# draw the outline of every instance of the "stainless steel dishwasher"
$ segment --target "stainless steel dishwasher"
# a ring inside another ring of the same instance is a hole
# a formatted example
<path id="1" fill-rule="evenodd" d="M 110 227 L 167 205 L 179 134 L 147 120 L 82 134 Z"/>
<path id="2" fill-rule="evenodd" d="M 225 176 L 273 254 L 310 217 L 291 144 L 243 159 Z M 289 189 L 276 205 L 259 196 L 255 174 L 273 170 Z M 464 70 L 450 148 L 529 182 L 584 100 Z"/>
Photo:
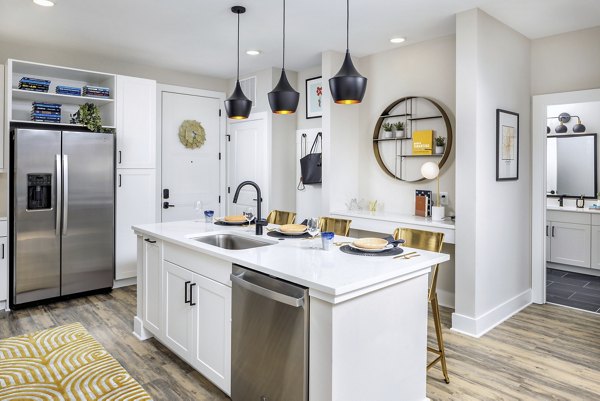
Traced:
<path id="1" fill-rule="evenodd" d="M 232 384 L 231 395 L 232 401 L 308 401 L 308 330 L 309 306 L 307 289 L 234 264 L 232 275 Z"/>

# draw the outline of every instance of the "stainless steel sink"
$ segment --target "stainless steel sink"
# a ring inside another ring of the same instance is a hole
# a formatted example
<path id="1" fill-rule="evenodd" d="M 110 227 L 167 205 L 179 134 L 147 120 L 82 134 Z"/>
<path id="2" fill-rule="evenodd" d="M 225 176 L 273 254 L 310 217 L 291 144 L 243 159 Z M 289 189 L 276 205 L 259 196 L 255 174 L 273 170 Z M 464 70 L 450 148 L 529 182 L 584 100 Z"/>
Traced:
<path id="1" fill-rule="evenodd" d="M 232 250 L 241 250 L 265 246 L 272 245 L 275 243 L 253 239 L 243 236 L 231 234 L 215 234 L 200 237 L 192 238 L 193 240 L 225 249 Z"/>

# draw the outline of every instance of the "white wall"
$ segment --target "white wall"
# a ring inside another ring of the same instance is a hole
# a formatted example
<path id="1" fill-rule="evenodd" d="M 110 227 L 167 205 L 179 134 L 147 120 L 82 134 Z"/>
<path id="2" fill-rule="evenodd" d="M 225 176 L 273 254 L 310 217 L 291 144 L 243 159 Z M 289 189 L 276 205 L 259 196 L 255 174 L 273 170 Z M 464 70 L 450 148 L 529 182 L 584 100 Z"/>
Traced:
<path id="1" fill-rule="evenodd" d="M 456 241 L 459 245 L 456 250 L 456 311 L 453 317 L 453 328 L 475 336 L 481 335 L 528 304 L 531 300 L 530 231 L 531 214 L 530 209 L 531 183 L 530 158 L 531 150 L 530 125 L 530 40 L 481 11 L 474 9 L 457 15 L 456 53 L 457 57 L 456 84 L 457 132 L 456 174 L 457 208 Z M 520 116 L 519 161 L 519 181 L 496 182 L 496 108 L 518 112 Z"/>
<path id="2" fill-rule="evenodd" d="M 141 64 L 137 64 L 122 60 L 99 56 L 93 53 L 92 45 L 89 53 L 75 52 L 64 49 L 25 43 L 0 41 L 0 62 L 3 62 L 9 58 L 83 69 L 93 70 L 156 80 L 160 83 L 224 92 L 227 88 L 227 80 L 160 68 Z"/>
<path id="3" fill-rule="evenodd" d="M 531 46 L 531 86 L 533 95 L 581 90 L 585 89 L 600 88 L 600 27 L 588 29 L 533 40 Z"/>

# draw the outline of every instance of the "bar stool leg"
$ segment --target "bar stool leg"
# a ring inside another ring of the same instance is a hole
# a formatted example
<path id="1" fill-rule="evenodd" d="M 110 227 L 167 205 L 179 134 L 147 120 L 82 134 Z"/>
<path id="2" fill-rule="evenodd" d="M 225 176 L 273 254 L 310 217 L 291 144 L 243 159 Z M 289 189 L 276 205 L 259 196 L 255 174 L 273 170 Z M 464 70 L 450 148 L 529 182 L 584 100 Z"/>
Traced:
<path id="1" fill-rule="evenodd" d="M 440 314 L 439 306 L 436 292 L 431 299 L 432 312 L 433 316 L 437 340 L 440 359 L 441 364 L 445 382 L 448 383 L 450 382 L 446 362 L 445 349 L 443 340 L 442 329 Z"/>

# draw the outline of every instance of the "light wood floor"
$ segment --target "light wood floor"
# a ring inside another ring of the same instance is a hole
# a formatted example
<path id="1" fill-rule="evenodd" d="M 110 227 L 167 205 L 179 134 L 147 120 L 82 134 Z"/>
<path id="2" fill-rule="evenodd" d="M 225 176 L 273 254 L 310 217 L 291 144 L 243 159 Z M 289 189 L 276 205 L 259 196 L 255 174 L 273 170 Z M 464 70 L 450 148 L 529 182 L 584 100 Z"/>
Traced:
<path id="1" fill-rule="evenodd" d="M 532 305 L 478 340 L 448 330 L 450 311 L 443 309 L 444 331 L 451 383 L 445 385 L 438 367 L 429 371 L 427 395 L 433 400 L 600 400 L 600 316 L 552 305 Z M 229 400 L 223 393 L 154 339 L 140 343 L 132 334 L 132 318 L 135 313 L 135 286 L 116 290 L 107 295 L 98 295 L 31 308 L 0 315 L 0 339 L 73 322 L 81 322 L 87 329 L 157 401 L 198 400 L 203 401 Z"/>

